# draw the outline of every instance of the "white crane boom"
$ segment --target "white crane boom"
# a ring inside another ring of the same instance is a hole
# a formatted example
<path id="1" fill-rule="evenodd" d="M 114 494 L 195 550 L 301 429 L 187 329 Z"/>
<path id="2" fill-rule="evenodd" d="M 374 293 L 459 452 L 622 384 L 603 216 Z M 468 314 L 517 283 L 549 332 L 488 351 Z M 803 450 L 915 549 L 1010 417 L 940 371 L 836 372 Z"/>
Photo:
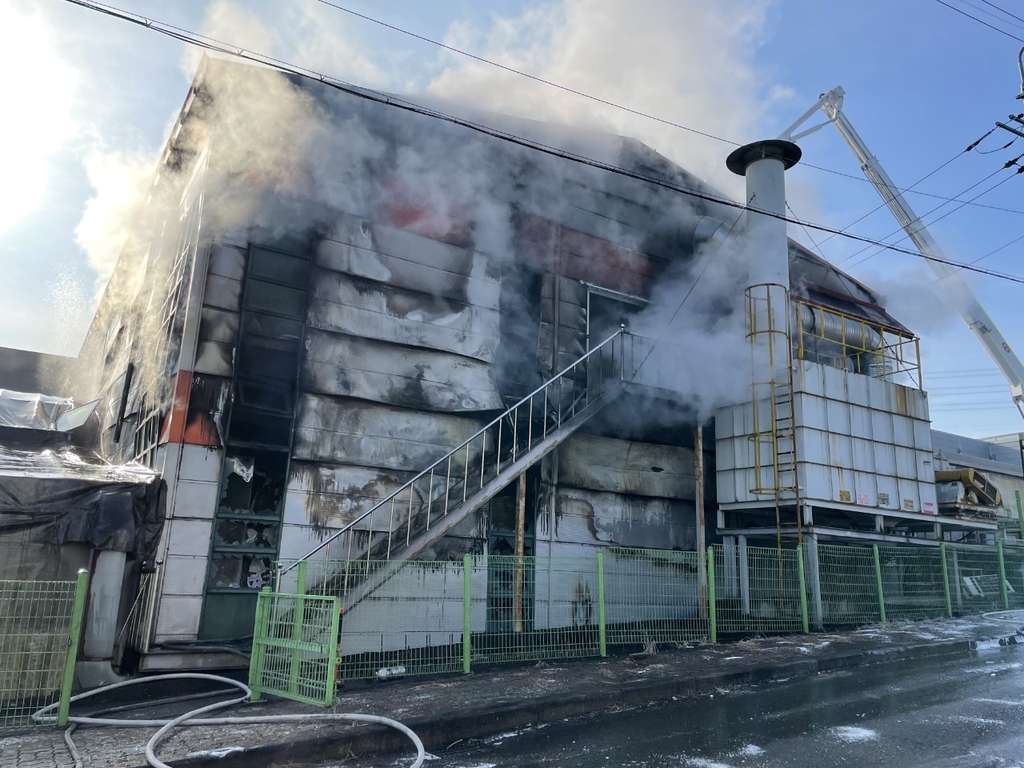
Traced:
<path id="1" fill-rule="evenodd" d="M 956 268 L 952 267 L 943 251 L 848 120 L 842 110 L 844 91 L 840 86 L 821 96 L 819 100 L 778 138 L 794 141 L 818 130 L 829 123 L 823 123 L 796 135 L 792 134 L 819 109 L 823 111 L 847 143 L 860 163 L 862 170 L 919 251 L 924 256 L 962 317 L 988 352 L 1008 382 L 1014 403 L 1024 418 L 1024 366 Z"/>

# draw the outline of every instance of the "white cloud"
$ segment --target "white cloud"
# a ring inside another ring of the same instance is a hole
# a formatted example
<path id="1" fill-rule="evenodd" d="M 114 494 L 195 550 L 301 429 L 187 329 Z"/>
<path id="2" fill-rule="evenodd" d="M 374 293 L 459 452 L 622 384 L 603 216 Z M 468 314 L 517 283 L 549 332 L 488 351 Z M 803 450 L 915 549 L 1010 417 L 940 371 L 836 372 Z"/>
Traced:
<path id="1" fill-rule="evenodd" d="M 10 0 L 0 0 L 0 91 L 9 110 L 0 122 L 0 146 L 4 147 L 3 183 L 0 187 L 0 234 L 37 208 L 44 194 L 48 160 L 72 135 L 74 126 L 69 118 L 77 74 L 58 55 L 51 31 L 37 11 L 24 12 Z"/>

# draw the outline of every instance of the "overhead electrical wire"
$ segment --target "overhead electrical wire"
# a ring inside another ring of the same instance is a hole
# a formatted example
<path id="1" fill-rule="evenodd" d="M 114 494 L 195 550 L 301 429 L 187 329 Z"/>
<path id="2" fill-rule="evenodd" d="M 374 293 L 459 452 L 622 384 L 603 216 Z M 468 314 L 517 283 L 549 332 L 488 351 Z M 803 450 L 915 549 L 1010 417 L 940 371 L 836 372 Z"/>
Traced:
<path id="1" fill-rule="evenodd" d="M 941 5 L 967 17 L 972 20 L 1019 42 L 1024 43 L 1024 39 L 1005 30 L 991 24 L 973 15 L 942 0 L 934 0 Z"/>
<path id="2" fill-rule="evenodd" d="M 912 223 L 919 228 L 926 226 L 930 226 L 960 210 L 965 206 L 966 201 L 955 208 L 927 222 L 924 219 L 949 204 L 944 202 L 919 217 Z M 966 193 L 1010 167 L 1016 161 L 1011 161 L 966 189 L 959 194 Z M 977 199 L 987 194 L 1016 176 L 1021 170 L 1020 168 L 1016 173 L 1012 174 L 976 195 L 973 199 Z M 837 266 L 841 266 L 870 249 L 873 245 L 868 245 L 843 259 Z M 885 249 L 883 248 L 850 265 L 849 270 L 859 265 L 882 253 Z M 905 231 L 901 226 L 882 238 L 883 242 Z M 900 243 L 910 238 L 905 234 L 895 243 Z M 1024 158 L 1022 154 L 1017 160 Z"/>
<path id="3" fill-rule="evenodd" d="M 317 0 L 317 2 L 347 14 L 470 59 L 580 97 L 663 124 L 734 146 L 741 146 L 738 142 L 703 131 L 578 90 L 450 45 L 327 0 Z M 938 171 L 962 153 L 958 155 L 908 188 L 903 189 L 897 188 L 900 193 L 908 193 L 955 202 L 960 201 L 912 189 Z M 800 166 L 814 169 L 861 182 L 869 182 L 864 177 L 850 174 L 803 161 Z M 979 205 L 986 208 L 1024 215 L 1022 210 Z M 996 129 L 992 129 L 964 151 L 969 151 Z M 875 213 L 878 207 L 867 214 Z"/>
<path id="4" fill-rule="evenodd" d="M 993 3 L 988 0 L 980 0 L 985 4 L 1000 11 L 1000 12 L 1017 20 L 1024 22 L 1024 18 L 1017 16 L 1013 14 L 1001 7 Z"/>
<path id="5" fill-rule="evenodd" d="M 324 85 L 354 97 L 463 127 L 478 133 L 541 153 L 646 183 L 690 197 L 741 211 L 750 211 L 772 218 L 895 252 L 940 263 L 1023 285 L 1024 277 L 969 265 L 947 259 L 924 255 L 917 251 L 807 221 L 803 221 L 760 209 L 723 197 L 683 187 L 663 179 L 647 175 L 544 144 L 501 130 L 429 108 L 393 95 L 359 87 L 325 74 L 237 46 L 91 0 L 64 0 L 65 2 L 117 18 L 197 47 L 274 68 L 285 73 L 313 79 Z"/>
<path id="6" fill-rule="evenodd" d="M 1011 27 L 1024 30 L 1024 28 L 1019 24 L 1002 17 L 967 0 L 959 0 L 962 4 L 1002 23 L 1011 25 Z"/>

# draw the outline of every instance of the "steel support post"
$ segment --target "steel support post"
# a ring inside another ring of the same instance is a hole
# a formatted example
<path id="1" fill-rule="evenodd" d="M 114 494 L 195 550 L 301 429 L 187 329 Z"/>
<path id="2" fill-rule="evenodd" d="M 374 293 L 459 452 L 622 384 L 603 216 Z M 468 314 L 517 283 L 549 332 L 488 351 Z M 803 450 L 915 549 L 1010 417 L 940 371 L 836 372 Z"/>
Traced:
<path id="1" fill-rule="evenodd" d="M 880 620 L 884 623 L 887 621 L 886 616 L 881 568 L 880 560 L 880 556 L 877 544 L 873 544 L 872 549 L 877 588 L 877 592 L 879 607 Z"/>
<path id="2" fill-rule="evenodd" d="M 809 631 L 809 626 L 807 596 L 804 563 L 804 546 L 801 542 L 796 549 L 799 586 L 799 592 L 802 626 L 803 633 L 807 634 Z"/>
<path id="3" fill-rule="evenodd" d="M 598 607 L 598 618 L 599 640 L 600 656 L 607 657 L 606 632 L 605 595 L 604 566 L 603 552 L 600 548 L 597 552 L 597 585 Z"/>
<path id="4" fill-rule="evenodd" d="M 713 643 L 717 642 L 716 605 L 715 580 L 714 559 L 714 552 L 712 547 L 707 547 L 708 599 L 709 635 L 709 641 Z"/>
<path id="5" fill-rule="evenodd" d="M 823 629 L 823 608 L 821 591 L 817 533 L 811 533 L 806 537 L 807 549 L 807 556 L 809 568 L 809 584 L 811 596 L 811 623 L 815 629 Z"/>
<path id="6" fill-rule="evenodd" d="M 265 645 L 262 641 L 266 638 L 266 616 L 271 592 L 270 587 L 264 587 L 258 597 L 254 626 L 252 650 L 250 658 L 249 679 L 249 687 L 251 691 L 249 702 L 256 702 L 262 699 L 262 683 L 264 676 Z"/>
<path id="7" fill-rule="evenodd" d="M 997 548 L 1001 596 L 1004 610 L 1008 610 L 1009 608 L 1007 585 L 1004 556 L 1003 542 L 1001 540 L 997 542 Z"/>
<path id="8" fill-rule="evenodd" d="M 71 693 L 73 686 L 75 670 L 81 636 L 89 583 L 89 573 L 84 569 L 78 571 L 73 601 L 71 619 L 69 630 L 67 653 L 65 659 L 57 716 L 57 724 L 62 727 L 66 726 L 68 722 Z"/>
<path id="9" fill-rule="evenodd" d="M 469 554 L 465 554 L 463 558 L 463 635 L 462 643 L 463 672 L 468 675 L 471 671 L 471 589 L 472 559 Z"/>
<path id="10" fill-rule="evenodd" d="M 941 560 L 944 595 L 946 606 L 947 616 L 953 617 L 951 598 L 949 578 L 947 563 L 946 548 L 946 543 L 940 544 L 940 556 Z"/>
<path id="11" fill-rule="evenodd" d="M 953 568 L 953 582 L 956 587 L 955 592 L 957 608 L 957 614 L 962 613 L 963 609 L 962 593 L 960 588 L 961 580 L 958 557 L 958 553 L 955 548 L 951 548 Z"/>
<path id="12" fill-rule="evenodd" d="M 297 566 L 297 576 L 296 595 L 293 610 L 292 640 L 298 643 L 302 641 L 302 632 L 305 616 L 305 601 L 302 596 L 306 594 L 306 586 L 308 561 L 302 559 Z M 296 648 L 291 654 L 288 691 L 293 693 L 298 691 L 298 680 L 300 668 L 301 652 Z"/>
<path id="13" fill-rule="evenodd" d="M 739 583 L 741 610 L 741 614 L 745 616 L 750 615 L 750 590 L 749 567 L 747 547 L 747 539 L 745 535 L 740 535 L 737 537 L 738 543 L 739 577 Z"/>

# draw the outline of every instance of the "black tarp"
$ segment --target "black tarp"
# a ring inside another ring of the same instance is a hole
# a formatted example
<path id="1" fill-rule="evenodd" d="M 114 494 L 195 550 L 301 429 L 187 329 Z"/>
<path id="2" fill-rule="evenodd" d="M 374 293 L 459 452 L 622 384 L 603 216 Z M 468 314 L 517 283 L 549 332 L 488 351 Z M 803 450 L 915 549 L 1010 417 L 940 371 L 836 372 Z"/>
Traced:
<path id="1" fill-rule="evenodd" d="M 0 445 L 0 546 L 16 546 L 27 550 L 19 557 L 9 550 L 6 557 L 0 557 L 0 578 L 21 578 L 26 566 L 25 557 L 30 549 L 38 557 L 54 557 L 64 544 L 86 544 L 91 549 L 123 550 L 140 563 L 151 558 L 162 523 L 160 479 L 157 473 L 137 463 L 118 466 L 107 464 L 95 456 L 71 446 L 32 448 Z"/>

